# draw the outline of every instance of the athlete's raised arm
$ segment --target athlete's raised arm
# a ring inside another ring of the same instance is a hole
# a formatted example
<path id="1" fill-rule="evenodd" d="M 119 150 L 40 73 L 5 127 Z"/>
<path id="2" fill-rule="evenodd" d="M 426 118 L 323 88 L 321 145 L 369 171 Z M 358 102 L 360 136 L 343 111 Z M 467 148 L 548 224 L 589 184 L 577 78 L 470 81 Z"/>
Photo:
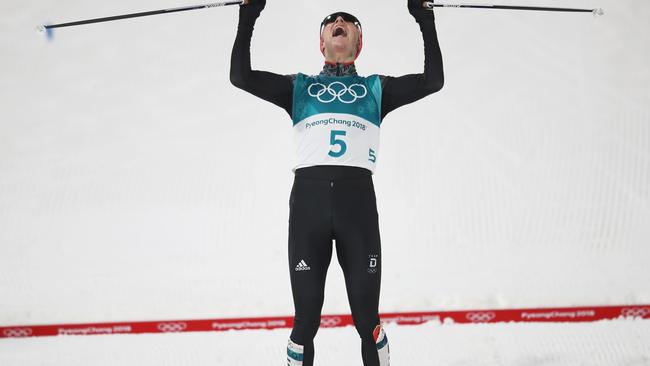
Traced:
<path id="1" fill-rule="evenodd" d="M 250 93 L 258 97 L 268 101 L 284 109 L 291 115 L 292 103 L 293 83 L 291 77 L 286 75 L 281 75 L 265 71 L 251 70 L 250 47 L 251 39 L 255 22 L 261 13 L 265 6 L 266 0 L 248 0 L 247 5 L 240 5 L 238 29 L 232 52 L 231 59 L 230 79 L 233 85 Z"/>
<path id="2" fill-rule="evenodd" d="M 391 111 L 401 106 L 411 103 L 440 90 L 444 84 L 444 77 L 442 56 L 437 36 L 433 11 L 426 9 L 422 6 L 422 0 L 407 0 L 408 9 L 411 14 L 419 25 L 422 33 L 424 44 L 424 72 L 419 74 L 411 74 L 398 77 L 386 76 L 382 78 L 382 118 Z"/>

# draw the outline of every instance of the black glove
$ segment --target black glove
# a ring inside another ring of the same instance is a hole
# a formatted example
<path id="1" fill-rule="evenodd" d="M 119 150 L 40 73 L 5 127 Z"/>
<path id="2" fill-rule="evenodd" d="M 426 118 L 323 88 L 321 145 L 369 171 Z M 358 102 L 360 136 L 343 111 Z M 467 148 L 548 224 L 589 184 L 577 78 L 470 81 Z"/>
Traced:
<path id="1" fill-rule="evenodd" d="M 407 4 L 409 12 L 415 19 L 419 23 L 420 21 L 434 18 L 433 11 L 425 8 L 422 0 L 407 0 Z"/>
<path id="2" fill-rule="evenodd" d="M 247 0 L 247 5 L 240 5 L 240 15 L 244 15 L 242 16 L 257 18 L 260 14 L 264 8 L 266 4 L 266 0 Z"/>

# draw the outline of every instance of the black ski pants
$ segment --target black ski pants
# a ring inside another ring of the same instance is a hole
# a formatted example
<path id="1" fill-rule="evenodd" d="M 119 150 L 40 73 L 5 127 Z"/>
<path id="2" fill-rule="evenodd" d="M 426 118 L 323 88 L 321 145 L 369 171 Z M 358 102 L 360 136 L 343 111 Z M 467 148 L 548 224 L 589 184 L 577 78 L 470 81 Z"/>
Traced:
<path id="1" fill-rule="evenodd" d="M 319 327 L 321 311 L 324 299 L 324 290 L 327 270 L 332 256 L 333 244 L 335 239 L 338 260 L 344 275 L 348 298 L 355 326 L 361 338 L 363 366 L 380 366 L 373 331 L 380 322 L 378 313 L 381 273 L 381 253 L 376 200 L 371 171 L 360 167 L 323 165 L 296 169 L 289 201 L 289 268 L 295 311 L 294 326 L 290 337 L 293 342 L 304 346 L 303 366 L 312 366 L 314 355 L 313 340 Z"/>

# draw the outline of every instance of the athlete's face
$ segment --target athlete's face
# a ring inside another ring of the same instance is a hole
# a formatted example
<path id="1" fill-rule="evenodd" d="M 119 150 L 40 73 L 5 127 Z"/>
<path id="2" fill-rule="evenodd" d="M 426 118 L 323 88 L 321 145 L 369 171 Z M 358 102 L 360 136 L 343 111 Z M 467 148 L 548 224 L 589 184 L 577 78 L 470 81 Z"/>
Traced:
<path id="1" fill-rule="evenodd" d="M 325 55 L 326 59 L 334 61 L 344 61 L 348 59 L 354 60 L 359 46 L 360 36 L 360 29 L 354 23 L 345 21 L 341 16 L 338 16 L 335 21 L 328 24 L 324 27 L 321 35 L 322 39 L 322 44 L 321 49 Z"/>

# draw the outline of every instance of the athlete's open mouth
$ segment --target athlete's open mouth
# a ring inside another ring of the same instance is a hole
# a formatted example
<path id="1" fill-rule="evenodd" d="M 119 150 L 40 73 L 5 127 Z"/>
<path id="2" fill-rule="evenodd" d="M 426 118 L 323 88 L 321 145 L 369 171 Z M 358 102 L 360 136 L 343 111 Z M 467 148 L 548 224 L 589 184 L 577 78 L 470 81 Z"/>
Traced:
<path id="1" fill-rule="evenodd" d="M 333 30 L 332 36 L 334 37 L 343 36 L 347 36 L 347 33 L 343 27 L 339 26 Z"/>

